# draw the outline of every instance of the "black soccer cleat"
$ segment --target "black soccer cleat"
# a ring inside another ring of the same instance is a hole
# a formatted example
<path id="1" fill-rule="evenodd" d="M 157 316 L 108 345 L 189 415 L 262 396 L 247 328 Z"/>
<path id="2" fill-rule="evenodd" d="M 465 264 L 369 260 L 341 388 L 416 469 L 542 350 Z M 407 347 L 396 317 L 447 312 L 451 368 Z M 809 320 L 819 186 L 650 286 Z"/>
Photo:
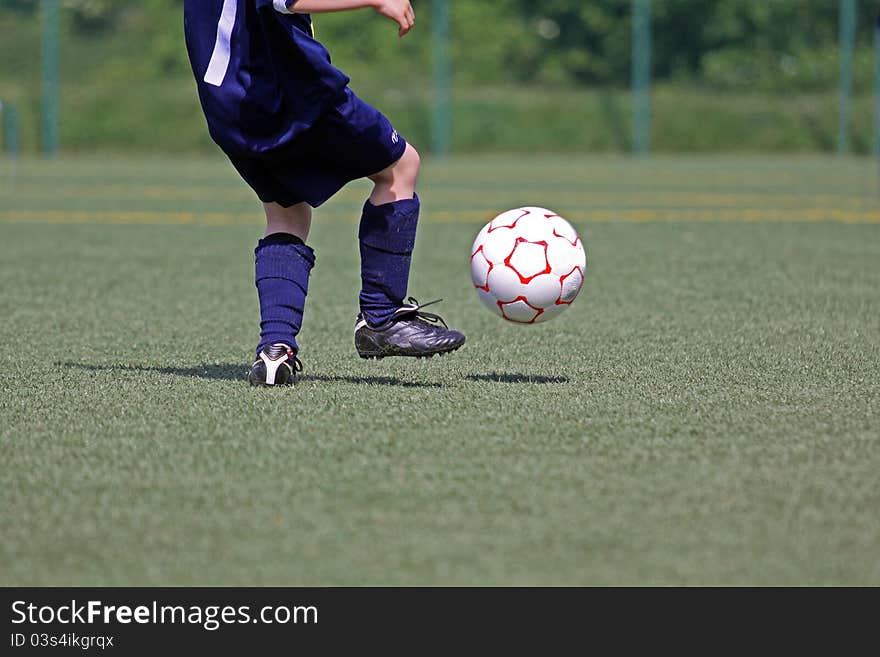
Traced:
<path id="1" fill-rule="evenodd" d="M 248 373 L 248 382 L 253 386 L 290 386 L 296 383 L 297 374 L 304 368 L 295 353 L 287 344 L 274 344 L 263 349 L 258 358 L 251 367 Z"/>
<path id="2" fill-rule="evenodd" d="M 465 343 L 466 337 L 458 331 L 449 329 L 444 320 L 436 314 L 422 312 L 422 308 L 437 302 L 432 302 L 423 306 L 411 297 L 405 305 L 398 309 L 387 323 L 379 327 L 370 327 L 363 315 L 358 315 L 354 336 L 356 349 L 362 359 L 379 359 L 392 356 L 427 358 L 448 353 L 458 349 Z"/>

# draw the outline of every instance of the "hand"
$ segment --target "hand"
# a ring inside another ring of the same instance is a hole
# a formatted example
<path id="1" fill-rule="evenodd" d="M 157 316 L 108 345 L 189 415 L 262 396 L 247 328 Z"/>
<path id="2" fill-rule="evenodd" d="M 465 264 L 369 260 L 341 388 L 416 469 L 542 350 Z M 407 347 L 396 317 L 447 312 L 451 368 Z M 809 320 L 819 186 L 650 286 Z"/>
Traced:
<path id="1" fill-rule="evenodd" d="M 399 27 L 399 36 L 403 37 L 413 28 L 415 21 L 415 13 L 409 0 L 377 0 L 375 6 L 375 10 L 380 14 L 398 23 Z"/>

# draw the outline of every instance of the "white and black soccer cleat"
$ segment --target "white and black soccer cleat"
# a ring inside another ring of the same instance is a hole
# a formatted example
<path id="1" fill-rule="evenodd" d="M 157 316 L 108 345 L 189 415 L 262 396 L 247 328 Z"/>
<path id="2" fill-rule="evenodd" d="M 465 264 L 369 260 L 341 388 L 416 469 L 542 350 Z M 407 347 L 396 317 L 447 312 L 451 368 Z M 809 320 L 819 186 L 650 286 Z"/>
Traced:
<path id="1" fill-rule="evenodd" d="M 357 351 L 362 359 L 379 359 L 392 356 L 427 358 L 437 355 L 442 355 L 459 349 L 465 342 L 466 338 L 461 332 L 449 329 L 444 320 L 439 315 L 423 312 L 422 308 L 437 302 L 421 305 L 411 297 L 406 304 L 398 309 L 387 323 L 379 327 L 371 327 L 361 314 L 357 317 L 354 338 Z"/>
<path id="2" fill-rule="evenodd" d="M 248 373 L 248 382 L 253 386 L 287 386 L 294 385 L 298 374 L 302 371 L 303 367 L 295 353 L 287 344 L 274 344 L 263 349 L 251 367 Z"/>

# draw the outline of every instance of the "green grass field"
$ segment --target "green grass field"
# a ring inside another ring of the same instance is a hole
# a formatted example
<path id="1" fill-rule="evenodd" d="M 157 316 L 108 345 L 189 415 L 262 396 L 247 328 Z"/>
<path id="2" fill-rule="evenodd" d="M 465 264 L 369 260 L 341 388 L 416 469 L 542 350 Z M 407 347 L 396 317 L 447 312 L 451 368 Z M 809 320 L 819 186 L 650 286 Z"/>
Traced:
<path id="1" fill-rule="evenodd" d="M 880 584 L 880 214 L 875 171 L 867 160 L 822 158 L 460 159 L 427 163 L 421 192 L 425 211 L 410 292 L 424 301 L 443 296 L 439 311 L 470 338 L 455 356 L 424 362 L 361 362 L 350 340 L 358 284 L 356 218 L 367 187 L 355 184 L 318 213 L 312 239 L 318 255 L 301 343 L 306 379 L 294 390 L 250 390 L 243 378 L 256 337 L 258 307 L 252 280 L 252 249 L 259 234 L 260 209 L 220 156 L 201 159 L 67 159 L 0 163 L 0 585 L 727 584 Z M 525 203 L 553 206 L 581 229 L 591 263 L 585 291 L 569 313 L 546 325 L 525 329 L 504 324 L 481 307 L 468 279 L 468 248 L 479 226 L 497 211 Z"/>

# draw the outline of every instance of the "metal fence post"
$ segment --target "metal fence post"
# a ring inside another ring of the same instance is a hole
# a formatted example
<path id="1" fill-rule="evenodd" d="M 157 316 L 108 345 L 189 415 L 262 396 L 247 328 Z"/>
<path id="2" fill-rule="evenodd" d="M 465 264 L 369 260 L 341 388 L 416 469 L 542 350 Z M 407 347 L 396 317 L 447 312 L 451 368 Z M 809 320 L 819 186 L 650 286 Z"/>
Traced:
<path id="1" fill-rule="evenodd" d="M 3 123 L 3 133 L 4 137 L 3 142 L 5 151 L 14 156 L 18 154 L 19 147 L 17 114 L 15 108 L 11 104 L 0 102 L 0 113 L 2 113 Z"/>
<path id="2" fill-rule="evenodd" d="M 58 151 L 59 131 L 59 26 L 59 18 L 60 4 L 59 0 L 40 0 L 42 30 L 42 151 L 47 154 L 54 154 Z"/>
<path id="3" fill-rule="evenodd" d="M 451 44 L 450 33 L 450 13 L 449 0 L 433 0 L 432 29 L 433 87 L 433 106 L 431 130 L 431 150 L 435 156 L 444 156 L 449 153 L 451 145 L 452 121 L 452 110 L 451 105 L 453 72 L 450 51 Z"/>
<path id="4" fill-rule="evenodd" d="M 875 24 L 874 35 L 875 67 L 874 68 L 874 128 L 873 151 L 876 157 L 880 157 L 880 15 L 879 13 Z"/>
<path id="5" fill-rule="evenodd" d="M 839 118 L 838 153 L 845 154 L 850 152 L 850 142 L 853 82 L 853 72 L 856 26 L 856 0 L 840 0 L 840 9 L 839 27 L 840 35 L 840 85 Z"/>
<path id="6" fill-rule="evenodd" d="M 649 153 L 651 138 L 651 53 L 652 45 L 650 0 L 633 0 L 632 9 L 632 89 L 633 111 L 633 151 L 638 154 Z"/>

